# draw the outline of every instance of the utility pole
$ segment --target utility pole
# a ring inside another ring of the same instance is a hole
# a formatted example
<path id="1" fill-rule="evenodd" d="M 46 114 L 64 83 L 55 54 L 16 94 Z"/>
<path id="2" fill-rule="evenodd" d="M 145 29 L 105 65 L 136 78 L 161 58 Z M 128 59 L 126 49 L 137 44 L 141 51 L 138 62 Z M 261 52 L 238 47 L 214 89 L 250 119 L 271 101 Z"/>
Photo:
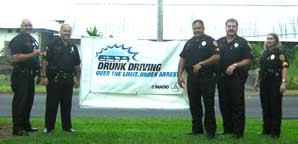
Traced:
<path id="1" fill-rule="evenodd" d="M 158 0 L 157 3 L 157 41 L 163 41 L 163 0 Z"/>

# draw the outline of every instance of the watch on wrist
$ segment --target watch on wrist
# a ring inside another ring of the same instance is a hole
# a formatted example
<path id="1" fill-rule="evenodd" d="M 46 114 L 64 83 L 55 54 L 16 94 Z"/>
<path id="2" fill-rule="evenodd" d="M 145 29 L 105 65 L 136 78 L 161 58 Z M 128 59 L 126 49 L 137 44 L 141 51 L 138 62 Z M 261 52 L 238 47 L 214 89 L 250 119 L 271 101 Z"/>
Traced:
<path id="1" fill-rule="evenodd" d="M 197 63 L 202 67 L 205 65 L 201 62 Z"/>
<path id="2" fill-rule="evenodd" d="M 234 63 L 233 66 L 235 66 L 237 69 L 238 64 L 236 63 Z"/>
<path id="3" fill-rule="evenodd" d="M 283 78 L 282 82 L 285 83 L 288 81 L 284 79 Z"/>

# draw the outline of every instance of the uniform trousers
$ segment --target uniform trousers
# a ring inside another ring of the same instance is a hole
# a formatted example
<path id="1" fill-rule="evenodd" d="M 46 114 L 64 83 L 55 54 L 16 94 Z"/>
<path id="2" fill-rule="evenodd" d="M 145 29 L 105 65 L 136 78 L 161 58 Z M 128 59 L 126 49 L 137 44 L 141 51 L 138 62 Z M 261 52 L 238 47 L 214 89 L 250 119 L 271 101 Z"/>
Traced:
<path id="1" fill-rule="evenodd" d="M 266 134 L 270 134 L 278 136 L 280 135 L 280 131 L 282 115 L 282 95 L 280 92 L 281 79 L 279 78 L 272 77 L 269 77 L 265 78 L 261 78 L 260 85 L 260 96 L 262 108 L 263 120 L 263 133 Z"/>
<path id="2" fill-rule="evenodd" d="M 220 111 L 222 115 L 223 121 L 223 125 L 224 133 L 230 133 L 239 136 L 243 136 L 244 132 L 245 124 L 245 112 L 244 91 L 245 79 L 243 79 L 236 75 L 231 75 L 233 76 L 223 76 L 218 79 L 218 89 L 219 99 Z"/>
<path id="3" fill-rule="evenodd" d="M 214 105 L 215 85 L 215 79 L 212 77 L 206 77 L 194 78 L 190 76 L 188 76 L 187 86 L 189 102 L 191 115 L 192 117 L 192 132 L 195 133 L 203 133 L 202 117 L 203 117 L 202 99 L 203 99 L 204 109 L 205 110 L 204 117 L 204 127 L 207 134 L 209 134 L 214 135 L 216 130 L 216 125 L 215 114 Z"/>
<path id="4" fill-rule="evenodd" d="M 58 108 L 59 104 L 60 104 L 61 119 L 62 123 L 62 127 L 64 130 L 68 130 L 72 128 L 71 117 L 71 108 L 72 104 L 73 86 L 74 82 L 73 78 L 60 79 L 50 78 L 49 77 L 49 82 L 46 88 L 47 88 L 46 106 L 45 121 L 45 127 L 49 130 L 55 129 L 55 125 Z"/>
<path id="5" fill-rule="evenodd" d="M 13 128 L 13 132 L 15 133 L 19 131 L 31 129 L 30 116 L 31 111 L 34 99 L 35 86 L 33 70 L 13 70 L 13 72 L 11 76 L 11 87 L 14 94 L 12 102 L 12 114 Z"/>

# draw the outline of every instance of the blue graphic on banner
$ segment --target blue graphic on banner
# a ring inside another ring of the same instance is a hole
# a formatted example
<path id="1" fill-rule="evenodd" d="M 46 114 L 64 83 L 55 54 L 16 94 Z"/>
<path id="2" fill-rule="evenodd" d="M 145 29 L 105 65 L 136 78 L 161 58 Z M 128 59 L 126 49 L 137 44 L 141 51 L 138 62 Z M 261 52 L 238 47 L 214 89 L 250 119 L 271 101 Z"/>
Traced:
<path id="1" fill-rule="evenodd" d="M 96 57 L 98 57 L 98 60 L 101 61 L 118 62 L 124 61 L 126 62 L 130 62 L 130 60 L 139 61 L 136 58 L 138 52 L 132 52 L 131 49 L 133 47 L 125 47 L 124 44 L 120 45 L 115 44 L 112 46 L 108 45 L 106 48 L 102 48 L 100 52 L 96 52 Z"/>

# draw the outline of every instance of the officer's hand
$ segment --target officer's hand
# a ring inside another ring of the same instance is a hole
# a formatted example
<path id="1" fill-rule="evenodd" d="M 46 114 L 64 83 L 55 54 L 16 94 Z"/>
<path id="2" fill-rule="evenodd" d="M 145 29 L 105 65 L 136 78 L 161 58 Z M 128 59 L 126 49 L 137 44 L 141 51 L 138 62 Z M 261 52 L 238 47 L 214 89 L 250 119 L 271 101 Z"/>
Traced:
<path id="1" fill-rule="evenodd" d="M 80 85 L 80 80 L 75 80 L 74 85 L 75 88 L 78 88 Z"/>
<path id="2" fill-rule="evenodd" d="M 38 50 L 34 48 L 32 53 L 34 57 L 38 56 L 39 55 L 39 51 Z"/>
<path id="3" fill-rule="evenodd" d="M 193 71 L 194 73 L 198 73 L 201 68 L 201 65 L 200 64 L 197 64 L 193 65 Z"/>
<path id="4" fill-rule="evenodd" d="M 42 78 L 41 83 L 44 85 L 48 85 L 48 78 L 46 77 L 44 78 Z"/>
<path id="5" fill-rule="evenodd" d="M 231 75 L 232 75 L 234 70 L 236 70 L 234 69 L 236 68 L 233 64 L 229 66 L 226 70 L 226 74 L 230 76 Z"/>
<path id="6" fill-rule="evenodd" d="M 181 78 L 178 77 L 178 83 L 181 88 L 184 88 L 185 81 L 184 80 L 181 76 Z"/>
<path id="7" fill-rule="evenodd" d="M 284 82 L 282 82 L 280 88 L 280 93 L 284 93 L 286 90 L 286 83 Z"/>

